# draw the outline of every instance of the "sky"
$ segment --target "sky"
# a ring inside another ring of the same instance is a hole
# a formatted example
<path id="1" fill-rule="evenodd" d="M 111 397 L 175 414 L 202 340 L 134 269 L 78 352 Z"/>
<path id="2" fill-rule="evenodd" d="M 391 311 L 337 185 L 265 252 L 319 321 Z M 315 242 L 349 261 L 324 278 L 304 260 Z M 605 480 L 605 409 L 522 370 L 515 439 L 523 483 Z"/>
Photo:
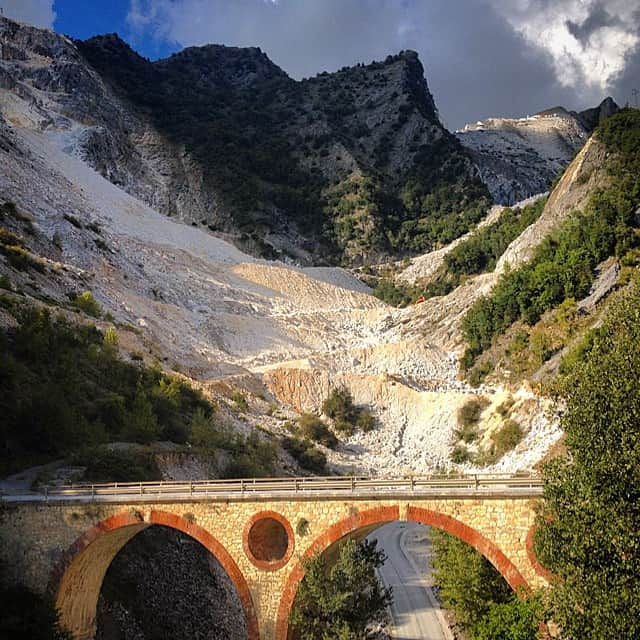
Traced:
<path id="1" fill-rule="evenodd" d="M 620 104 L 634 103 L 633 88 L 640 88 L 640 2 L 631 0 L 0 0 L 7 16 L 83 39 L 99 33 L 117 32 L 139 52 L 152 59 L 164 57 L 187 46 L 215 43 L 239 46 L 258 46 L 291 76 L 298 79 L 360 62 L 368 63 L 404 49 L 416 49 L 425 68 L 425 74 L 444 123 L 451 129 L 489 116 L 525 116 L 559 104 L 574 110 L 596 105 L 609 94 Z"/>

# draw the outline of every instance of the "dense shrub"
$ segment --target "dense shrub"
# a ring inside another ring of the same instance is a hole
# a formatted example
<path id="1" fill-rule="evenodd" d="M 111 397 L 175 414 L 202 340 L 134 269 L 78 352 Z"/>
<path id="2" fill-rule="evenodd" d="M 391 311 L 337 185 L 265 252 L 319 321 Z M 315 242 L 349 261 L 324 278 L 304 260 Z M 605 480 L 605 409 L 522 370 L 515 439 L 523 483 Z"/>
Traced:
<path id="1" fill-rule="evenodd" d="M 545 484 L 543 509 L 538 518 L 535 540 L 536 556 L 556 577 L 551 590 L 552 617 L 561 627 L 566 638 L 640 638 L 640 510 L 640 439 L 640 284 L 634 282 L 610 307 L 599 328 L 581 348 L 581 356 L 568 363 L 557 390 L 566 406 L 561 418 L 567 454 L 544 467 Z"/>
<path id="2" fill-rule="evenodd" d="M 456 276 L 475 274 L 493 270 L 497 262 L 512 241 L 516 239 L 525 229 L 538 219 L 542 212 L 546 203 L 546 198 L 541 198 L 534 203 L 519 209 L 506 209 L 497 221 L 478 229 L 473 235 L 456 246 L 446 255 L 444 260 L 447 271 Z"/>
<path id="3" fill-rule="evenodd" d="M 415 301 L 421 294 L 420 290 L 415 287 L 402 285 L 397 283 L 390 277 L 381 277 L 378 281 L 372 292 L 373 295 L 390 305 L 396 307 L 404 307 Z"/>
<path id="4" fill-rule="evenodd" d="M 311 440 L 333 449 L 338 444 L 338 440 L 326 424 L 316 415 L 308 413 L 302 413 L 298 419 L 298 429 L 301 436 L 305 439 Z"/>
<path id="5" fill-rule="evenodd" d="M 544 608 L 539 597 L 530 597 L 526 599 L 515 598 L 505 603 L 491 603 L 488 607 L 487 611 L 474 627 L 472 633 L 472 640 L 536 640 L 540 639 L 539 628 L 540 624 L 543 619 Z"/>
<path id="6" fill-rule="evenodd" d="M 89 481 L 96 482 L 128 482 L 162 480 L 162 477 L 153 452 L 149 450 L 133 450 L 111 449 L 104 447 L 97 447 L 80 451 L 71 457 L 71 462 L 75 465 L 87 467 L 83 478 Z"/>
<path id="7" fill-rule="evenodd" d="M 434 580 L 438 588 L 438 596 L 444 607 L 453 611 L 456 617 L 456 621 L 468 629 L 473 629 L 488 611 L 493 603 L 498 604 L 510 602 L 516 596 L 502 576 L 486 558 L 465 542 L 443 531 L 433 528 L 431 532 L 434 553 L 433 568 Z"/>
<path id="8" fill-rule="evenodd" d="M 293 458 L 297 460 L 301 467 L 311 472 L 320 474 L 326 472 L 326 457 L 324 453 L 314 446 L 311 441 L 302 439 L 295 437 L 286 437 L 282 439 L 282 447 L 291 454 Z"/>
<path id="9" fill-rule="evenodd" d="M 488 399 L 483 397 L 475 396 L 474 397 L 465 402 L 458 410 L 457 415 L 458 424 L 460 427 L 467 428 L 475 425 L 479 422 L 482 412 L 490 403 Z"/>
<path id="10" fill-rule="evenodd" d="M 495 448 L 494 451 L 497 458 L 501 457 L 507 452 L 515 448 L 520 442 L 524 435 L 520 425 L 514 420 L 510 419 L 505 421 L 503 425 L 492 434 L 491 438 Z"/>
<path id="11" fill-rule="evenodd" d="M 333 389 L 323 403 L 322 408 L 322 412 L 333 420 L 336 430 L 351 436 L 358 428 L 364 431 L 371 431 L 375 426 L 375 420 L 369 411 L 354 404 L 352 394 L 344 387 L 340 387 Z"/>
<path id="12" fill-rule="evenodd" d="M 450 459 L 453 463 L 458 464 L 462 464 L 471 460 L 472 456 L 468 449 L 463 445 L 455 445 L 450 454 Z"/>
<path id="13" fill-rule="evenodd" d="M 54 318 L 46 311 L 26 308 L 17 312 L 18 327 L 0 333 L 0 384 L 4 392 L 0 395 L 0 412 L 4 418 L 0 422 L 0 467 L 4 473 L 31 463 L 69 454 L 83 447 L 124 439 L 145 443 L 158 438 L 183 443 L 188 439 L 193 415 L 199 409 L 209 415 L 213 409 L 200 393 L 177 379 L 166 375 L 158 368 L 151 368 L 122 361 L 112 343 L 94 326 L 74 324 L 61 318 Z"/>
<path id="14" fill-rule="evenodd" d="M 95 318 L 100 318 L 102 314 L 102 311 L 100 306 L 93 296 L 91 292 L 85 290 L 82 294 L 77 295 L 73 301 L 73 306 L 87 314 Z"/>

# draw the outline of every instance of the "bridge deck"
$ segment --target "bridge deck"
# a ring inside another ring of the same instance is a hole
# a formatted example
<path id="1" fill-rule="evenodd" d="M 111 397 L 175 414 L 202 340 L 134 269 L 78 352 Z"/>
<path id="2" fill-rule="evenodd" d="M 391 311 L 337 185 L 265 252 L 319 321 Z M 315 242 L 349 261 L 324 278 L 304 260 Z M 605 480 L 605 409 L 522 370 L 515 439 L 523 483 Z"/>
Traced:
<path id="1" fill-rule="evenodd" d="M 96 484 L 77 484 L 45 487 L 41 492 L 1 495 L 1 501 L 9 503 L 104 502 L 108 503 L 153 501 L 174 502 L 211 501 L 215 502 L 268 500 L 272 501 L 356 499 L 373 499 L 495 497 L 533 497 L 542 495 L 542 479 L 535 474 L 474 474 L 447 476 L 411 476 L 395 478 L 371 478 L 355 476 L 264 478 L 195 481 L 191 482 L 175 481 Z"/>

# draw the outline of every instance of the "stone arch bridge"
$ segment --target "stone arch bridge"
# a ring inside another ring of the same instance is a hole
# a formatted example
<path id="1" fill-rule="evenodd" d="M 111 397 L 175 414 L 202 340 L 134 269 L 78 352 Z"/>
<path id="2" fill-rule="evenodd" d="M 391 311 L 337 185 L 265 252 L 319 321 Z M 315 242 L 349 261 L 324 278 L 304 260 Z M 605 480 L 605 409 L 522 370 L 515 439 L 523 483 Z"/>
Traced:
<path id="1" fill-rule="evenodd" d="M 114 557 L 130 539 L 146 527 L 162 524 L 190 535 L 208 549 L 224 568 L 235 587 L 243 607 L 250 640 L 287 640 L 289 614 L 303 573 L 303 560 L 315 552 L 325 552 L 346 536 L 363 537 L 389 521 L 414 521 L 442 529 L 471 544 L 491 561 L 513 588 L 526 590 L 543 585 L 549 577 L 533 556 L 532 542 L 536 503 L 542 498 L 541 480 L 533 476 L 461 476 L 457 477 L 415 477 L 395 479 L 337 478 L 299 478 L 142 484 L 80 485 L 35 494 L 3 496 L 0 514 L 0 559 L 19 579 L 40 592 L 46 588 L 54 598 L 64 624 L 78 640 L 91 639 L 95 633 L 97 600 L 105 574 Z"/>

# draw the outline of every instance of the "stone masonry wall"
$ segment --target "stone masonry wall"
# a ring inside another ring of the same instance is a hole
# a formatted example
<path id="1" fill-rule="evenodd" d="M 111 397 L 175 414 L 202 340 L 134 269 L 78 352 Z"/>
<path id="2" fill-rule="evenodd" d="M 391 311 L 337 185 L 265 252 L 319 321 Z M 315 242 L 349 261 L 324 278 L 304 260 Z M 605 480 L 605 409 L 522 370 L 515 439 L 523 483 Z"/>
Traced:
<path id="1" fill-rule="evenodd" d="M 265 640 L 286 640 L 286 619 L 303 572 L 300 563 L 305 554 L 323 550 L 346 535 L 392 520 L 414 520 L 444 529 L 473 545 L 491 560 L 514 588 L 538 587 L 546 582 L 527 545 L 535 517 L 533 500 L 525 498 L 485 498 L 445 499 L 427 500 L 377 500 L 365 499 L 217 502 L 206 501 L 161 503 L 21 505 L 0 510 L 0 559 L 11 572 L 12 578 L 40 591 L 48 587 L 57 594 L 64 621 L 78 638 L 90 638 L 95 632 L 95 604 L 105 572 L 113 558 L 133 535 L 153 523 L 171 526 L 193 536 L 212 552 L 227 572 L 238 591 L 247 616 L 249 637 Z M 246 552 L 249 531 L 261 511 L 279 515 L 285 524 L 290 539 L 286 562 L 259 563 Z M 303 536 L 296 532 L 301 519 L 308 522 Z"/>

